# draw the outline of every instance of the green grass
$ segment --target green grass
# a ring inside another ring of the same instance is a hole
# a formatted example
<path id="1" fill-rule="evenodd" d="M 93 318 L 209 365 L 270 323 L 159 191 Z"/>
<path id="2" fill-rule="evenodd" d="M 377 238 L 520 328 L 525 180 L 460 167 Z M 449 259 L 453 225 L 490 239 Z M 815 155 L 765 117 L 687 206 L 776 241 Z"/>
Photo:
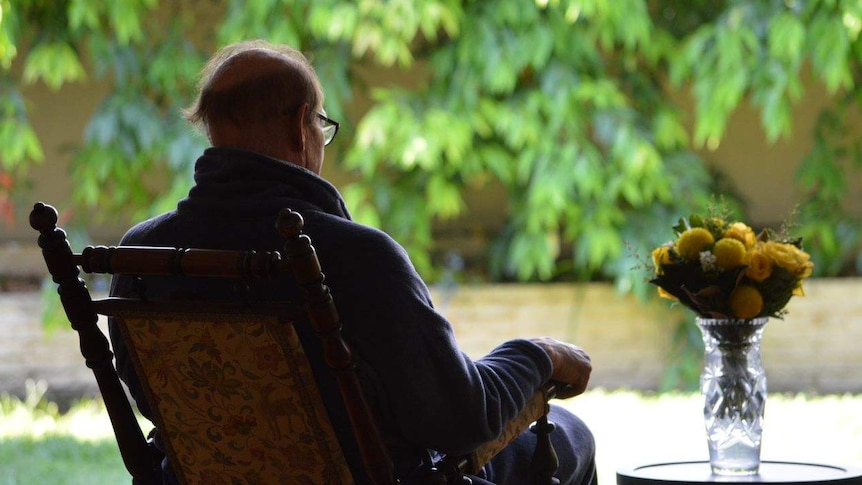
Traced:
<path id="1" fill-rule="evenodd" d="M 122 484 L 131 482 L 120 459 L 103 405 L 98 401 L 80 401 L 62 414 L 54 404 L 45 401 L 36 389 L 28 399 L 20 400 L 6 396 L 0 398 L 0 485 L 23 484 Z M 598 389 L 561 403 L 584 419 L 592 429 L 598 445 L 597 462 L 602 485 L 613 485 L 617 469 L 655 462 L 708 459 L 704 440 L 700 396 L 688 393 L 645 394 L 629 391 L 606 391 Z M 763 450 L 763 460 L 815 462 L 862 468 L 862 417 L 857 413 L 862 407 L 862 396 L 836 396 L 770 395 L 767 405 Z"/>
<path id="2" fill-rule="evenodd" d="M 43 399 L 45 388 L 29 383 L 28 397 L 23 400 L 7 396 L 0 396 L 0 485 L 37 484 L 87 485 L 132 483 L 130 477 L 123 466 L 104 406 L 100 400 L 83 400 L 73 404 L 66 412 L 61 413 L 57 405 Z"/>
<path id="3" fill-rule="evenodd" d="M 115 442 L 110 438 L 96 441 L 83 441 L 73 436 L 49 434 L 39 438 L 27 437 L 7 437 L 0 439 L 0 480 L 3 485 L 22 484 L 63 484 L 67 485 L 114 484 L 130 483 L 131 479 L 122 464 Z"/>

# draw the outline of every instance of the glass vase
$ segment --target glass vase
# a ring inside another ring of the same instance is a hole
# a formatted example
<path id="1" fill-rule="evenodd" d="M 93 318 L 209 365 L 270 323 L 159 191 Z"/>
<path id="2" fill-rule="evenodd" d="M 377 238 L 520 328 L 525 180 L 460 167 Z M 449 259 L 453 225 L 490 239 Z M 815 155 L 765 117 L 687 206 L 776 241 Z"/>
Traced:
<path id="1" fill-rule="evenodd" d="M 756 475 L 759 470 L 763 420 L 767 394 L 767 381 L 761 358 L 761 342 L 763 330 L 768 321 L 767 317 L 746 320 L 740 319 L 708 319 L 699 317 L 696 322 L 702 333 L 705 349 L 704 367 L 700 379 L 701 391 L 704 401 L 704 416 L 712 473 L 716 475 Z"/>

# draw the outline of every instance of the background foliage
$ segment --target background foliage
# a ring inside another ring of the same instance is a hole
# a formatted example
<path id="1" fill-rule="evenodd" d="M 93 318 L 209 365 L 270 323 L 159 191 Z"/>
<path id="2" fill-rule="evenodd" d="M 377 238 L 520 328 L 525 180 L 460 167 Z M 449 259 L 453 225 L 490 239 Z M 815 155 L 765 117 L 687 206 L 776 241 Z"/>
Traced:
<path id="1" fill-rule="evenodd" d="M 195 76 L 207 55 L 220 45 L 253 37 L 288 43 L 311 54 L 327 93 L 327 110 L 348 131 L 335 141 L 341 163 L 359 177 L 343 191 L 356 218 L 385 229 L 406 246 L 421 272 L 434 279 L 432 225 L 464 215 L 466 193 L 490 186 L 504 187 L 507 196 L 506 225 L 495 237 L 487 258 L 487 275 L 494 280 L 614 279 L 622 289 L 640 288 L 644 276 L 631 271 L 638 259 L 625 247 L 650 248 L 668 238 L 661 228 L 682 215 L 703 209 L 712 193 L 731 192 L 697 155 L 697 149 L 720 144 L 730 116 L 746 100 L 755 106 L 770 140 L 793 136 L 812 136 L 816 143 L 799 168 L 796 179 L 803 198 L 797 221 L 820 274 L 846 274 L 860 248 L 860 220 L 845 209 L 848 174 L 862 164 L 862 141 L 848 136 L 848 121 L 860 105 L 862 4 L 854 0 L 514 0 L 490 2 L 467 0 L 212 0 L 203 2 L 188 0 L 0 0 L 0 213 L 10 218 L 15 197 L 22 197 L 30 167 L 44 159 L 42 147 L 28 120 L 29 103 L 21 88 L 39 82 L 55 90 L 68 83 L 104 81 L 112 88 L 90 121 L 71 168 L 77 206 L 130 220 L 171 208 L 189 187 L 192 164 L 205 141 L 182 125 L 177 111 L 193 97 Z M 805 95 L 801 78 L 808 71 L 827 88 L 834 102 L 823 111 L 813 133 L 797 133 L 791 115 L 792 104 Z M 412 72 L 411 81 L 395 85 L 369 85 L 363 71 Z M 361 114 L 347 109 L 360 95 L 373 101 Z M 685 113 L 677 102 L 685 94 L 694 98 L 695 113 Z"/>

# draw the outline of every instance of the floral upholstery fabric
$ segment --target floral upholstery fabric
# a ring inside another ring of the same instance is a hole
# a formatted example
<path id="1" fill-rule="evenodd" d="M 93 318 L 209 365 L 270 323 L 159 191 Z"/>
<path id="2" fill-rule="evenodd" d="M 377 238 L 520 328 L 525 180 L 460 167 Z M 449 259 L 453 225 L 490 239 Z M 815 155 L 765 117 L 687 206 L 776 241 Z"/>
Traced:
<path id="1" fill-rule="evenodd" d="M 138 375 L 143 376 L 144 386 L 178 478 L 185 484 L 348 484 L 353 482 L 321 400 L 308 363 L 292 324 L 271 316 L 227 315 L 190 315 L 136 314 L 117 317 L 132 354 Z"/>
<path id="2" fill-rule="evenodd" d="M 547 413 L 548 409 L 547 397 L 544 392 L 538 391 L 519 414 L 507 423 L 501 435 L 496 439 L 483 444 L 469 455 L 469 461 L 468 472 L 475 474 L 487 463 L 522 433 L 528 429 L 531 424 Z"/>

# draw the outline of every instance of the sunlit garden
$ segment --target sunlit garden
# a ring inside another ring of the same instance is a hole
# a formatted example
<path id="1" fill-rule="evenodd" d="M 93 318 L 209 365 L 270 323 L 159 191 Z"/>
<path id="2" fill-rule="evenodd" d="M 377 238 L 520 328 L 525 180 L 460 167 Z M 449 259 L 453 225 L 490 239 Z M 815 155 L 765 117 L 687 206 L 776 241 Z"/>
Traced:
<path id="1" fill-rule="evenodd" d="M 833 0 L 376 0 L 114 1 L 0 0 L 0 297 L 19 314 L 15 329 L 33 329 L 28 348 L 0 354 L 0 378 L 19 395 L 25 378 L 42 371 L 49 380 L 51 351 L 40 334 L 66 325 L 53 289 L 43 285 L 46 272 L 26 214 L 38 199 L 55 205 L 74 245 L 117 243 L 129 225 L 174 208 L 190 189 L 196 159 L 208 142 L 179 116 L 196 96 L 195 78 L 206 59 L 221 46 L 250 38 L 290 44 L 310 56 L 325 93 L 325 113 L 340 122 L 339 135 L 327 149 L 322 176 L 337 186 L 354 220 L 386 231 L 405 248 L 420 275 L 440 294 L 438 310 L 477 287 L 538 288 L 554 301 L 520 300 L 523 312 L 485 300 L 448 315 L 459 337 L 478 334 L 483 349 L 495 346 L 500 335 L 526 335 L 552 328 L 594 354 L 593 388 L 564 404 L 585 420 L 596 435 L 601 483 L 612 484 L 617 469 L 658 461 L 707 459 L 701 396 L 695 392 L 703 349 L 690 312 L 672 322 L 661 315 L 645 326 L 630 315 L 650 317 L 643 307 L 620 313 L 617 301 L 551 285 L 601 285 L 607 294 L 653 304 L 659 299 L 655 282 L 664 284 L 661 294 L 700 315 L 764 316 L 778 321 L 791 294 L 809 305 L 793 325 L 767 330 L 777 389 L 805 390 L 799 394 L 771 393 L 766 406 L 762 459 L 862 466 L 862 366 L 857 349 L 858 290 L 843 283 L 862 279 L 862 2 Z M 115 484 L 128 482 L 101 402 L 89 399 L 59 405 L 46 399 L 44 383 L 29 383 L 24 398 L 11 397 L 0 387 L 0 484 Z M 771 237 L 805 259 L 775 272 L 761 246 Z M 719 198 L 727 221 L 744 221 L 744 236 L 724 238 L 733 225 L 718 227 L 710 210 Z M 694 290 L 685 268 L 725 271 L 721 286 L 710 280 Z M 679 253 L 681 238 L 692 229 L 710 240 Z M 742 281 L 763 291 L 731 303 L 729 297 Z M 720 239 L 741 239 L 734 252 L 712 251 Z M 11 311 L 0 311 L 0 331 L 8 332 Z"/>
<path id="2" fill-rule="evenodd" d="M 56 406 L 33 394 L 27 399 L 1 398 L 0 407 L 0 485 L 55 483 L 67 485 L 113 485 L 131 482 L 119 456 L 103 406 L 99 401 L 82 400 L 61 414 Z M 613 484 L 618 469 L 671 460 L 706 460 L 707 456 L 704 438 L 700 396 L 692 393 L 647 394 L 629 391 L 607 391 L 598 389 L 562 403 L 588 422 L 594 433 L 598 447 L 597 461 L 600 483 Z M 767 407 L 763 446 L 763 460 L 825 463 L 846 466 L 862 467 L 862 422 L 858 418 L 858 411 L 862 405 L 862 396 L 770 395 Z"/>

